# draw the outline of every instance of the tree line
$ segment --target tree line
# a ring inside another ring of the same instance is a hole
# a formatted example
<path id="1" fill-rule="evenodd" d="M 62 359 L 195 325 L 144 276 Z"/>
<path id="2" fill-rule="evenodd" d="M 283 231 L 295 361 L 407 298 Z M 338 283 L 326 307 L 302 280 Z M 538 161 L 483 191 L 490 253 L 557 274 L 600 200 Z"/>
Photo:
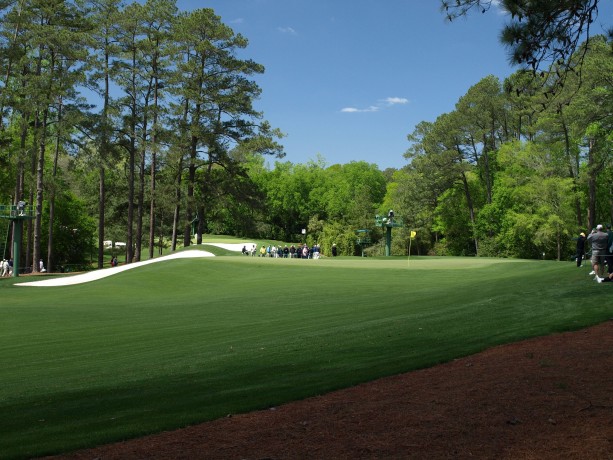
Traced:
<path id="1" fill-rule="evenodd" d="M 397 170 L 380 171 L 375 165 L 362 162 L 328 166 L 323 159 L 299 165 L 277 161 L 272 171 L 253 163 L 249 169 L 262 190 L 267 211 L 265 234 L 286 238 L 300 234 L 298 224 L 305 227 L 307 241 L 320 243 L 324 254 L 337 242 L 343 254 L 359 254 L 357 230 L 367 230 L 374 244 L 365 253 L 383 254 L 383 230 L 375 225 L 374 215 L 386 215 L 391 208 L 404 219 L 404 228 L 394 230 L 393 254 L 407 254 L 409 249 L 418 254 L 567 259 L 574 253 L 574 241 L 579 233 L 589 231 L 599 223 L 613 223 L 613 39 L 596 35 L 580 45 L 570 56 L 571 62 L 537 73 L 530 69 L 518 70 L 503 80 L 490 75 L 475 83 L 457 102 L 453 111 L 442 114 L 432 121 L 422 121 L 408 136 L 407 165 Z"/>
<path id="2" fill-rule="evenodd" d="M 25 252 L 33 262 L 46 255 L 49 270 L 92 245 L 92 226 L 97 228 L 97 266 L 102 267 L 104 241 L 121 238 L 126 244 L 128 262 L 141 260 L 141 250 L 147 247 L 152 258 L 156 239 L 172 229 L 171 245 L 174 250 L 180 240 L 189 245 L 194 222 L 200 235 L 212 210 L 205 207 L 228 187 L 246 203 L 256 192 L 247 184 L 242 158 L 246 153 L 283 156 L 282 147 L 276 141 L 281 136 L 252 105 L 261 92 L 253 77 L 265 71 L 259 63 L 238 57 L 249 41 L 223 23 L 211 8 L 179 13 L 174 0 L 153 0 L 125 5 L 118 0 L 16 0 L 0 2 L 0 135 L 3 201 L 26 201 L 35 206 L 35 220 L 28 226 Z"/>
<path id="3" fill-rule="evenodd" d="M 440 115 L 434 122 L 421 122 L 409 136 L 412 145 L 405 155 L 412 163 L 393 176 L 399 187 L 389 197 L 395 208 L 404 209 L 412 227 L 429 236 L 437 253 L 538 258 L 542 257 L 562 259 L 568 255 L 570 243 L 581 231 L 591 230 L 598 223 L 613 221 L 612 181 L 613 113 L 613 41 L 597 35 L 577 49 L 570 59 L 582 59 L 582 72 L 568 72 L 561 86 L 556 67 L 537 75 L 523 69 L 501 81 L 490 75 L 471 87 L 458 101 L 453 112 Z M 551 92 L 551 84 L 560 86 Z"/>

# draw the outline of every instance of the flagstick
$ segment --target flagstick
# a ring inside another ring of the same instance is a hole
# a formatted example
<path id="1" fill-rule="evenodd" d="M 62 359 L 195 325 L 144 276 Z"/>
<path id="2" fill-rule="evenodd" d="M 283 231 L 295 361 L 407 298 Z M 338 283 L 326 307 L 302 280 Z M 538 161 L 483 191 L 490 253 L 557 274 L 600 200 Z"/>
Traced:
<path id="1" fill-rule="evenodd" d="M 411 249 L 412 239 L 414 239 L 410 236 L 409 250 L 408 259 L 408 267 L 410 267 L 410 259 Z"/>

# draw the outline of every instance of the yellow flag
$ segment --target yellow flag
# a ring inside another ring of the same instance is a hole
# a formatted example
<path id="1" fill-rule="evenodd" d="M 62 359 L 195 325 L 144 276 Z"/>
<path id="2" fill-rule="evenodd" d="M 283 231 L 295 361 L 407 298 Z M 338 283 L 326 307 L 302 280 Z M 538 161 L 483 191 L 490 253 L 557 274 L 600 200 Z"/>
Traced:
<path id="1" fill-rule="evenodd" d="M 415 238 L 416 234 L 416 233 L 415 231 L 411 231 L 410 236 L 411 238 Z"/>

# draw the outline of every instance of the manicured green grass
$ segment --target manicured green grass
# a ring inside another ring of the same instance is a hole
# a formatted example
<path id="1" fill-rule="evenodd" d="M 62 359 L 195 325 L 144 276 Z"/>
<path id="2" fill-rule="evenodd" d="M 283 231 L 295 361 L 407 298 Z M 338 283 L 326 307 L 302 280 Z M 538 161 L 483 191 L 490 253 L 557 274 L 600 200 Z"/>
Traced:
<path id="1" fill-rule="evenodd" d="M 463 258 L 389 258 L 383 259 L 339 258 L 309 261 L 243 257 L 220 257 L 159 262 L 83 285 L 46 288 L 13 286 L 14 279 L 0 280 L 0 458 L 24 458 L 62 452 L 210 420 L 230 414 L 265 408 L 390 375 L 430 366 L 500 344 L 601 323 L 612 316 L 611 286 L 593 282 L 585 270 L 568 263 Z"/>

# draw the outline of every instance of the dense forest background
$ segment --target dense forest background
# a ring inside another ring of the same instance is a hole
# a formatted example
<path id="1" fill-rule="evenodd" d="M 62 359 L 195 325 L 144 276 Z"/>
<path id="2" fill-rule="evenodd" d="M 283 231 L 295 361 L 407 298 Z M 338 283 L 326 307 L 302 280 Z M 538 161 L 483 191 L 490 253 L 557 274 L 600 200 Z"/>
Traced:
<path id="1" fill-rule="evenodd" d="M 248 54 L 248 40 L 228 27 L 210 8 L 180 13 L 173 0 L 152 0 L 124 5 L 118 0 L 25 0 L 0 2 L 0 204 L 26 201 L 36 209 L 25 230 L 23 264 L 37 270 L 39 258 L 45 260 L 48 269 L 91 261 L 103 267 L 105 241 L 124 242 L 127 263 L 154 256 L 161 251 L 201 242 L 204 233 L 320 244 L 325 255 L 334 242 L 342 255 L 359 254 L 356 230 L 369 230 L 373 243 L 368 253 L 382 253 L 383 230 L 375 225 L 375 215 L 394 210 L 405 226 L 394 230 L 393 254 L 420 254 L 569 259 L 574 250 L 573 238 L 600 223 L 613 223 L 613 40 L 599 35 L 578 45 L 566 60 L 555 63 L 546 71 L 520 70 L 502 80 L 486 75 L 459 98 L 453 111 L 419 124 L 408 136 L 405 168 L 381 171 L 375 163 L 358 162 L 330 165 L 321 157 L 297 165 L 283 160 L 282 135 L 253 106 L 262 93 L 253 79 L 265 69 L 254 60 L 238 58 Z M 0 220 L 0 246 L 6 259 L 10 254 L 11 227 L 8 220 Z"/>

